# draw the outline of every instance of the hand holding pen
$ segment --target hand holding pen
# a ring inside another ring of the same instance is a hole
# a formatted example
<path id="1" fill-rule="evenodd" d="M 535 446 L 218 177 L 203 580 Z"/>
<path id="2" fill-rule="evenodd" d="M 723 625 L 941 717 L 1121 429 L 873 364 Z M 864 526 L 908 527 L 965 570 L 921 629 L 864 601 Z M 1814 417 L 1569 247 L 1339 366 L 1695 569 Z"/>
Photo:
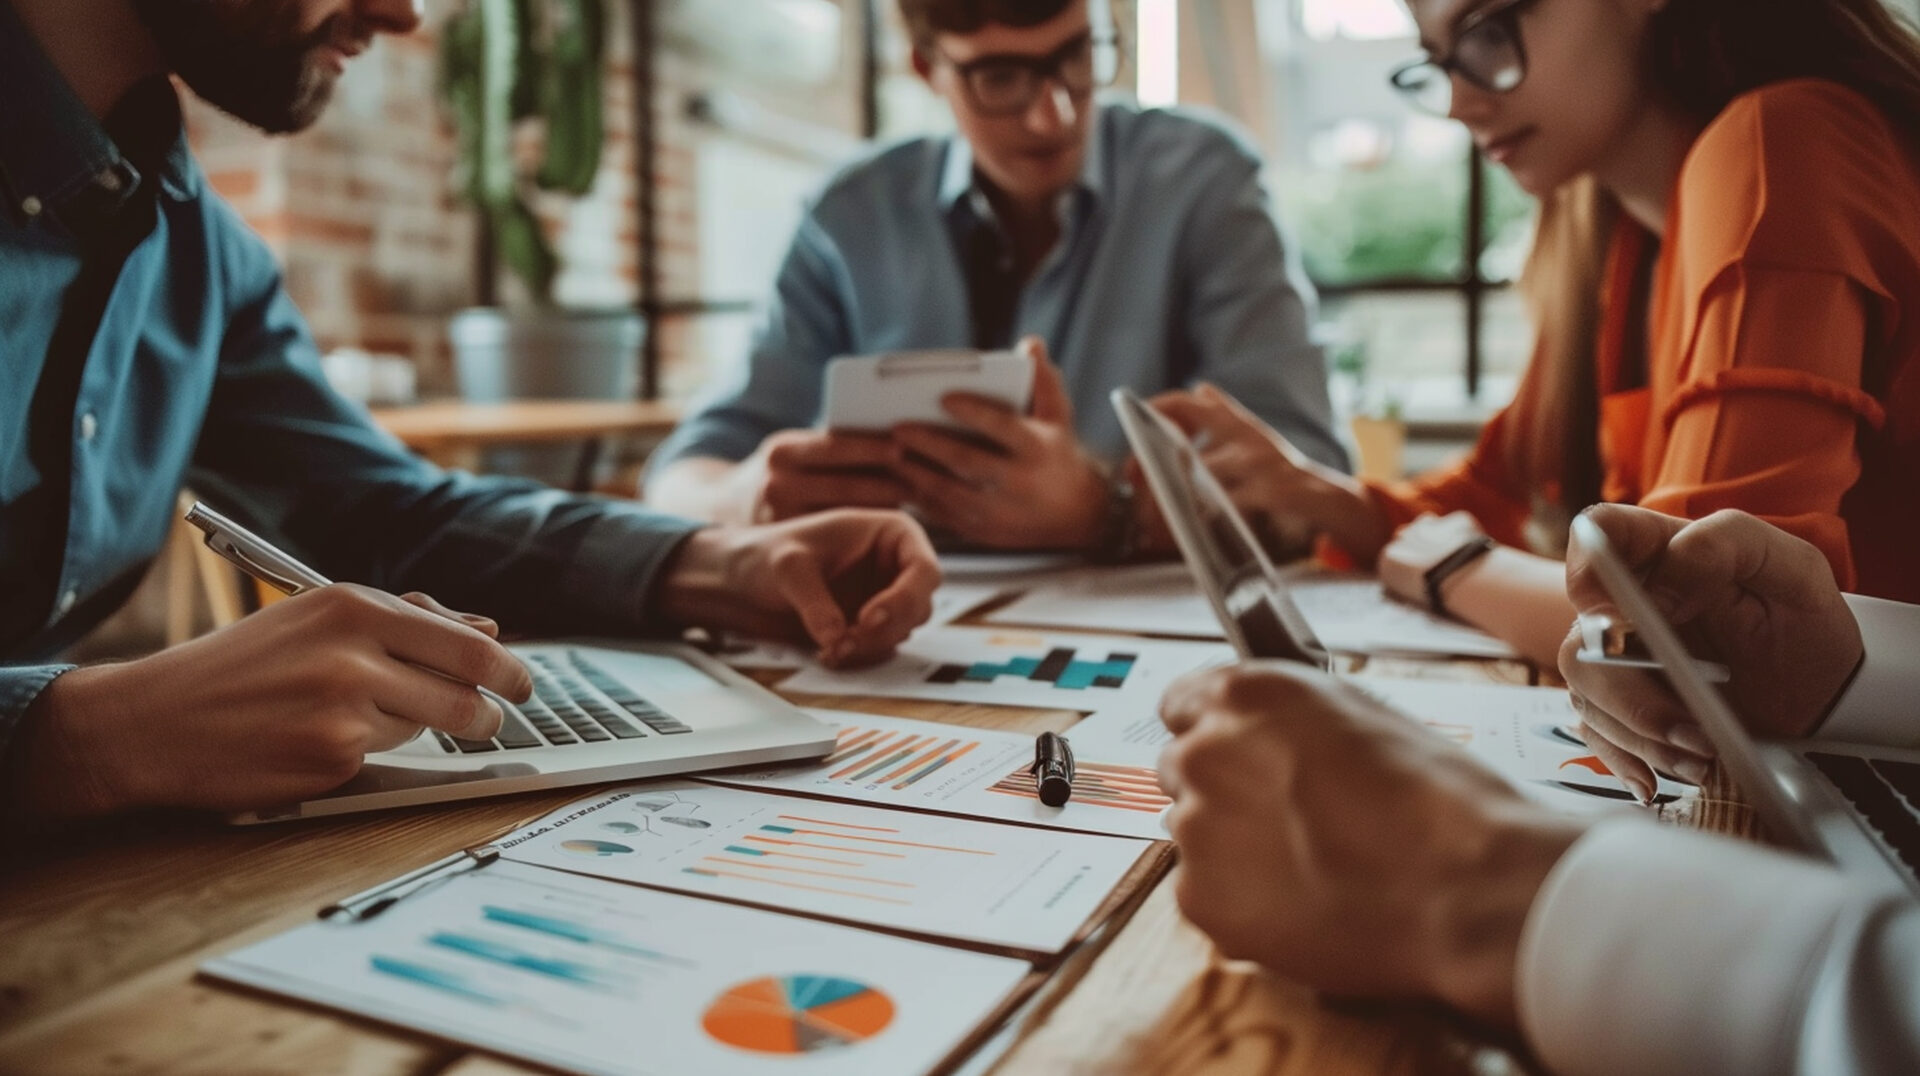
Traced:
<path id="1" fill-rule="evenodd" d="M 132 807 L 166 805 L 238 810 L 291 802 L 328 790 L 356 774 L 366 754 L 400 745 L 429 727 L 468 739 L 492 735 L 503 716 L 481 687 L 518 702 L 532 691 L 527 671 L 497 640 L 493 622 L 453 612 L 424 595 L 396 596 L 355 584 L 332 584 L 251 534 L 202 510 L 195 523 L 221 532 L 220 545 L 246 555 L 249 571 L 302 592 L 208 635 L 139 660 L 73 669 L 47 685 L 31 708 L 24 730 L 21 801 L 51 816 L 93 814 Z"/>

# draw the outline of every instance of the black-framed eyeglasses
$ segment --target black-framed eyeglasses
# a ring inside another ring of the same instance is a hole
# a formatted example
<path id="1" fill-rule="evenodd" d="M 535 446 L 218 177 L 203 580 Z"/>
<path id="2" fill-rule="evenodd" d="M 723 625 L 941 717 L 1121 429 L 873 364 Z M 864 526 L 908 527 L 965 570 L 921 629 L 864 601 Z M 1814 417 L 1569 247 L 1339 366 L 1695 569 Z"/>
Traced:
<path id="1" fill-rule="evenodd" d="M 971 106 L 982 114 L 996 116 L 1020 114 L 1029 109 L 1049 81 L 1056 82 L 1076 97 L 1084 97 L 1097 88 L 1111 86 L 1118 77 L 1121 55 L 1118 35 L 1096 35 L 1090 31 L 1073 38 L 1051 52 L 1041 56 L 997 54 L 960 62 L 939 52 L 939 56 L 954 69 Z"/>
<path id="2" fill-rule="evenodd" d="M 1452 52 L 1444 56 L 1431 54 L 1398 67 L 1389 75 L 1392 86 L 1419 109 L 1439 117 L 1450 114 L 1452 103 L 1452 74 L 1457 74 L 1473 85 L 1490 93 L 1507 93 L 1519 87 L 1527 73 L 1527 57 L 1520 25 L 1521 16 L 1541 0 L 1513 0 L 1488 7 L 1468 18 L 1456 33 Z"/>

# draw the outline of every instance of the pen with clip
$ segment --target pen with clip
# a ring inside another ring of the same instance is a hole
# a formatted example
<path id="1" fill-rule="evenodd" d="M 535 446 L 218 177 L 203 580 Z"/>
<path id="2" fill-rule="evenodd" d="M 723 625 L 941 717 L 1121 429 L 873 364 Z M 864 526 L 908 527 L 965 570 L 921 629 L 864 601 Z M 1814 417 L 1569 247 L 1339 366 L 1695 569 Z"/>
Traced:
<path id="1" fill-rule="evenodd" d="M 356 921 L 372 919 L 407 897 L 436 882 L 460 873 L 484 867 L 500 859 L 500 850 L 492 845 L 459 851 L 416 870 L 331 904 L 320 910 L 319 917 L 323 919 L 339 918 Z"/>
<path id="2" fill-rule="evenodd" d="M 330 585 L 332 581 L 280 549 L 200 502 L 195 502 L 185 515 L 186 521 L 204 531 L 207 546 L 254 578 L 291 596 Z M 512 703 L 485 687 L 478 687 L 479 691 L 501 708 L 503 714 L 513 707 Z"/>
<path id="3" fill-rule="evenodd" d="M 330 585 L 331 581 L 263 539 L 200 502 L 195 502 L 186 513 L 186 521 L 204 531 L 206 545 L 253 577 L 289 595 Z"/>
<path id="4" fill-rule="evenodd" d="M 1030 768 L 1034 778 L 1039 799 L 1045 806 L 1060 807 L 1067 803 L 1071 795 L 1075 766 L 1070 746 L 1064 737 L 1050 731 L 1040 733 L 1036 739 L 1035 759 Z"/>

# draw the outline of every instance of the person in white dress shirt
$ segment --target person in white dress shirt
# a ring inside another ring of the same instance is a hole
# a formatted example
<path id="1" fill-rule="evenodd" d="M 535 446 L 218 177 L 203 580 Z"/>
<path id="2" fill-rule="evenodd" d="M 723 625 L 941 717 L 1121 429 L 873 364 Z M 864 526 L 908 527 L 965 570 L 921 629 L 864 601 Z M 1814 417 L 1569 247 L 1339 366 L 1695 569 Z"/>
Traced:
<path id="1" fill-rule="evenodd" d="M 1492 1025 L 1516 1029 L 1556 1073 L 1920 1073 L 1920 904 L 1853 879 L 1829 865 L 1724 838 L 1654 824 L 1630 812 L 1592 822 L 1547 813 L 1457 746 L 1334 679 L 1284 662 L 1250 662 L 1193 675 L 1170 688 L 1161 711 L 1175 738 L 1161 762 L 1162 781 L 1175 799 L 1168 825 L 1182 852 L 1181 908 L 1230 957 L 1249 959 L 1331 994 L 1439 1000 Z M 1730 696 L 1756 730 L 1893 746 L 1920 745 L 1920 607 L 1843 597 L 1814 547 L 1748 516 L 1726 511 L 1692 523 L 1639 509 L 1607 505 L 1588 510 L 1698 652 L 1731 666 Z M 1675 751 L 1710 757 L 1711 749 L 1658 677 L 1561 661 L 1594 746 L 1616 765 L 1667 765 Z M 1578 553 L 1568 561 L 1569 593 L 1582 612 L 1608 606 Z"/>

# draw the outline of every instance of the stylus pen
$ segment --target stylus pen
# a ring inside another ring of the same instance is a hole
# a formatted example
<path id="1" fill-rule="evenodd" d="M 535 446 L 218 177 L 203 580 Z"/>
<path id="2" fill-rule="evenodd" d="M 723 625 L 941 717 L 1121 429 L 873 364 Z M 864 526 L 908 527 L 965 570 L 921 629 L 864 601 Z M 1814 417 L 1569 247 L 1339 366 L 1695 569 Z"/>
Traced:
<path id="1" fill-rule="evenodd" d="M 186 521 L 204 531 L 206 545 L 254 578 L 290 595 L 330 585 L 331 581 L 280 549 L 200 502 L 195 502 L 186 513 Z"/>

